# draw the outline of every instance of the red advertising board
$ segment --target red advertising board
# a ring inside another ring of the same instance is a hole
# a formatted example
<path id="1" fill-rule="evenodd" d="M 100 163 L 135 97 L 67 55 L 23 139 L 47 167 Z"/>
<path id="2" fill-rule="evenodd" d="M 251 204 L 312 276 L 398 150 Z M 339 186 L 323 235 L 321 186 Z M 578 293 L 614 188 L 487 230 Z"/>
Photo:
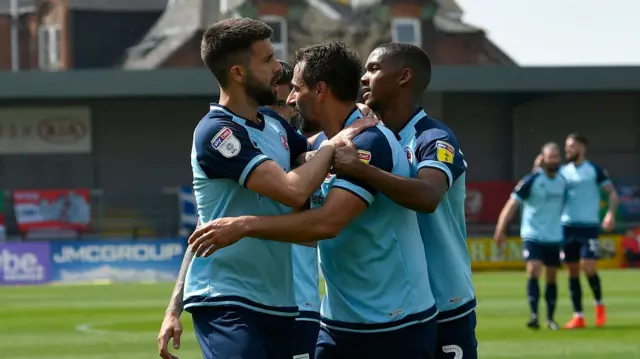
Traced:
<path id="1" fill-rule="evenodd" d="M 90 194 L 88 189 L 73 189 L 71 190 L 25 190 L 13 191 L 13 198 L 17 222 L 21 231 L 28 232 L 33 230 L 54 229 L 83 231 L 89 228 L 91 220 Z"/>
<path id="2" fill-rule="evenodd" d="M 494 182 L 471 182 L 466 184 L 467 190 L 467 195 L 465 205 L 466 219 L 468 223 L 497 223 L 498 218 L 501 210 L 508 199 L 517 182 L 511 181 L 498 181 Z"/>

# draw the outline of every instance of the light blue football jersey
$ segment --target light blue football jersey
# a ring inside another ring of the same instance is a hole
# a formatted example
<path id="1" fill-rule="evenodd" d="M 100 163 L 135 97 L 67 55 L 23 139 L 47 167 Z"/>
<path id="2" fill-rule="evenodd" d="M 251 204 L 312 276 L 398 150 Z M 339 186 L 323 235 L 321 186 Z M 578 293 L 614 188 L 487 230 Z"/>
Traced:
<path id="1" fill-rule="evenodd" d="M 299 311 L 299 316 L 295 319 L 305 321 L 319 321 L 320 317 L 320 301 L 318 255 L 317 248 L 314 248 L 301 245 L 293 245 L 292 252 L 294 283 L 294 289 L 296 301 Z M 266 107 L 258 110 L 263 114 L 268 115 L 274 118 L 282 118 L 276 111 Z M 299 137 L 305 138 L 299 130 L 295 130 Z"/>
<path id="2" fill-rule="evenodd" d="M 475 293 L 472 278 L 469 254 L 466 241 L 467 237 L 465 217 L 465 206 L 466 188 L 465 181 L 467 166 L 464 156 L 458 145 L 457 138 L 445 124 L 430 117 L 420 108 L 415 115 L 399 133 L 399 138 L 411 166 L 411 176 L 416 178 L 418 171 L 424 168 L 435 168 L 446 174 L 449 188 L 434 213 L 417 213 L 426 259 L 428 263 L 431 286 L 439 312 L 438 322 L 450 321 L 463 316 L 474 310 L 476 306 Z"/>
<path id="3" fill-rule="evenodd" d="M 434 318 L 437 312 L 429 283 L 429 275 L 415 212 L 399 206 L 367 184 L 351 178 L 329 174 L 322 186 L 313 196 L 311 202 L 313 209 L 321 206 L 332 189 L 348 190 L 367 204 L 368 208 L 344 228 L 336 238 L 319 242 L 320 264 L 326 283 L 326 294 L 321 305 L 322 325 L 337 330 L 357 332 L 379 332 L 393 330 Z M 410 170 L 404 151 L 391 132 L 381 124 L 364 131 L 353 139 L 361 160 L 386 171 L 402 176 L 410 176 Z M 354 109 L 345 122 L 345 127 L 363 116 L 358 109 Z M 322 132 L 313 144 L 317 150 L 327 137 Z"/>
<path id="4" fill-rule="evenodd" d="M 522 214 L 520 235 L 523 240 L 537 242 L 544 244 L 560 244 L 563 239 L 563 232 L 560 218 L 564 207 L 567 187 L 567 183 L 561 175 L 557 174 L 553 177 L 549 177 L 544 171 L 539 170 L 534 173 L 525 176 L 518 184 L 510 196 L 522 204 Z"/>
<path id="5" fill-rule="evenodd" d="M 310 321 L 320 321 L 320 307 L 321 301 L 319 287 L 319 277 L 318 254 L 317 248 L 300 245 L 293 245 L 292 253 L 293 258 L 294 291 L 299 313 L 297 320 Z"/>
<path id="6" fill-rule="evenodd" d="M 198 206 L 198 213 L 203 223 L 219 218 L 247 215 L 275 215 L 289 213 L 291 209 L 246 188 L 246 183 L 252 171 L 264 161 L 272 160 L 289 172 L 292 160 L 309 148 L 306 139 L 298 134 L 282 119 L 259 114 L 262 120 L 259 125 L 240 117 L 221 105 L 213 104 L 209 112 L 195 128 L 191 157 L 194 180 L 194 191 Z M 293 285 L 292 262 L 292 244 L 249 238 L 244 238 L 235 245 L 220 250 L 207 258 L 194 258 L 188 269 L 185 286 L 184 300 L 186 309 L 198 306 L 235 305 L 274 315 L 297 316 Z"/>
<path id="7" fill-rule="evenodd" d="M 566 202 L 561 219 L 564 226 L 598 226 L 600 221 L 600 191 L 601 187 L 612 183 L 607 173 L 601 168 L 588 161 L 585 161 L 578 166 L 573 163 L 566 164 L 561 167 L 559 173 L 564 177 L 568 184 L 567 197 Z"/>

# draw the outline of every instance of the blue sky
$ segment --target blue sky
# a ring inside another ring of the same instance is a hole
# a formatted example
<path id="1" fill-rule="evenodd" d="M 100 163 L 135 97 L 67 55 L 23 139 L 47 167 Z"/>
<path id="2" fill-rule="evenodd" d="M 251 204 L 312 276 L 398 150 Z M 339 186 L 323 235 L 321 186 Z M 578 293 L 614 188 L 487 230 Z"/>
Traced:
<path id="1" fill-rule="evenodd" d="M 456 0 L 465 12 L 464 21 L 485 29 L 491 39 L 522 66 L 543 66 L 640 65 L 640 0 Z"/>

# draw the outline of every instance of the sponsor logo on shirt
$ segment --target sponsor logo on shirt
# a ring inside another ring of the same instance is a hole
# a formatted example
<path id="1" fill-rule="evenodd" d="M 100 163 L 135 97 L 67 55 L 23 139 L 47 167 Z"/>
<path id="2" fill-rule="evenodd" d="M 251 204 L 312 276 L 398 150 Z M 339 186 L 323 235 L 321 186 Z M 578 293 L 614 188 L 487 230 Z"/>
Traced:
<path id="1" fill-rule="evenodd" d="M 367 164 L 369 164 L 369 163 L 371 159 L 371 152 L 362 150 L 358 150 L 358 156 L 359 160 Z"/>

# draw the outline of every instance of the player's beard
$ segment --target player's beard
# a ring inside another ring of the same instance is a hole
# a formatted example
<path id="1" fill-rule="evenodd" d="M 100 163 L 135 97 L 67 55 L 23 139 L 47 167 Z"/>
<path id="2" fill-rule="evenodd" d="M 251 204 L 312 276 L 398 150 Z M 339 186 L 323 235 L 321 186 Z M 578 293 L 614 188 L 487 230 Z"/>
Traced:
<path id="1" fill-rule="evenodd" d="M 314 134 L 321 131 L 320 126 L 317 124 L 304 118 L 302 115 L 299 114 L 295 116 L 297 116 L 299 121 L 299 127 L 298 127 L 303 133 L 308 134 Z"/>
<path id="2" fill-rule="evenodd" d="M 551 164 L 545 164 L 545 168 L 548 173 L 552 173 L 552 174 L 557 172 L 559 168 L 559 164 L 555 163 Z"/>
<path id="3" fill-rule="evenodd" d="M 275 104 L 277 99 L 276 90 L 272 85 L 266 85 L 259 83 L 251 73 L 249 73 L 245 85 L 245 91 L 247 95 L 251 98 L 260 106 L 269 106 Z"/>

